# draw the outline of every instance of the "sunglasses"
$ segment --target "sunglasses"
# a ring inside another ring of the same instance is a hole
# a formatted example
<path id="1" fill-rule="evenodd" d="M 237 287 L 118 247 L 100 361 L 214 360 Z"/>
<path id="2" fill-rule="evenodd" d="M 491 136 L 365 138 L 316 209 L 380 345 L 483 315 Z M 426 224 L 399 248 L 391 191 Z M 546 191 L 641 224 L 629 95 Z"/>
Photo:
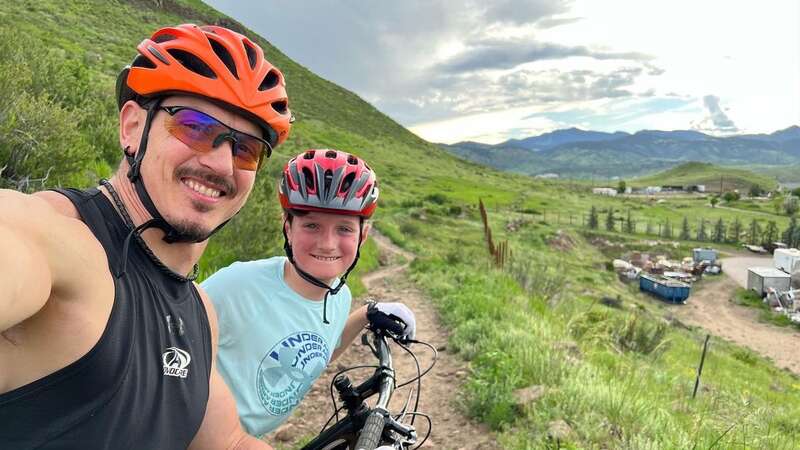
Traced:
<path id="1" fill-rule="evenodd" d="M 249 171 L 255 171 L 260 168 L 263 160 L 271 155 L 272 149 L 271 145 L 265 140 L 232 128 L 207 114 L 188 107 L 180 106 L 162 106 L 159 108 L 165 111 L 170 115 L 165 122 L 165 127 L 170 134 L 198 153 L 209 153 L 221 145 L 227 140 L 231 142 L 234 164 L 236 168 Z"/>

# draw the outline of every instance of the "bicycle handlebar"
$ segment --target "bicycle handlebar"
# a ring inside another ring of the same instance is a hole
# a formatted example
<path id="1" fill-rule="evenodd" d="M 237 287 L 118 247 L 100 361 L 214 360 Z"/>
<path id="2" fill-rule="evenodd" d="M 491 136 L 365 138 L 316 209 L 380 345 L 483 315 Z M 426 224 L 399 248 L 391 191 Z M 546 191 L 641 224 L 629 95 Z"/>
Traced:
<path id="1" fill-rule="evenodd" d="M 374 356 L 378 359 L 378 364 L 372 377 L 354 387 L 349 378 L 342 373 L 355 368 L 347 369 L 337 374 L 331 385 L 331 394 L 336 389 L 344 403 L 343 409 L 347 409 L 347 417 L 330 428 L 324 429 L 318 437 L 302 448 L 309 450 L 329 449 L 330 443 L 348 441 L 350 446 L 356 440 L 356 447 L 347 447 L 356 450 L 373 450 L 385 440 L 405 444 L 401 447 L 405 449 L 407 444 L 413 444 L 417 439 L 413 424 L 406 425 L 395 419 L 389 411 L 388 406 L 396 385 L 396 381 L 391 352 L 387 340 L 388 336 L 379 331 L 372 330 L 362 336 L 362 342 L 370 347 Z M 374 407 L 370 407 L 365 400 L 377 394 L 378 398 Z M 419 415 L 416 411 L 411 415 Z"/>
<path id="2" fill-rule="evenodd" d="M 362 430 L 356 445 L 355 450 L 374 450 L 380 442 L 385 423 L 385 418 L 381 410 L 374 410 L 368 417 Z"/>

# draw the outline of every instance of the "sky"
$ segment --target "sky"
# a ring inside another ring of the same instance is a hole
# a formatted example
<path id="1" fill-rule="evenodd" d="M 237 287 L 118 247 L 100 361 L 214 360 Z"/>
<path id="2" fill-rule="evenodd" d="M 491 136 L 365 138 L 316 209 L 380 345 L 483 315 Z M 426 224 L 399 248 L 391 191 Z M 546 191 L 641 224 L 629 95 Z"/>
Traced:
<path id="1" fill-rule="evenodd" d="M 205 0 L 208 4 L 244 24 L 311 71 L 355 93 L 416 134 L 431 142 L 452 143 L 466 140 L 494 144 L 570 127 L 607 132 L 622 131 L 692 129 L 719 136 L 771 132 L 800 124 L 800 0 L 763 0 L 756 2 L 709 0 L 336 0 Z M 286 81 L 291 97 L 291 80 Z"/>

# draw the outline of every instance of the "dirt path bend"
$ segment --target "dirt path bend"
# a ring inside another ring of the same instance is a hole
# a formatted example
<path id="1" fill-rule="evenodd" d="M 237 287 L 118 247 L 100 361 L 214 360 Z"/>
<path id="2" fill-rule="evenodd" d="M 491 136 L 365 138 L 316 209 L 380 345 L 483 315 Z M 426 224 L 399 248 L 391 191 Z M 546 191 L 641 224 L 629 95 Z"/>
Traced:
<path id="1" fill-rule="evenodd" d="M 431 344 L 440 351 L 434 369 L 423 378 L 419 410 L 429 415 L 433 421 L 433 431 L 423 448 L 450 450 L 492 450 L 500 448 L 491 432 L 485 426 L 474 422 L 463 415 L 457 407 L 457 397 L 468 371 L 467 364 L 446 350 L 448 334 L 441 324 L 433 304 L 405 275 L 405 270 L 413 259 L 414 255 L 396 246 L 373 229 L 370 235 L 380 249 L 381 268 L 363 277 L 362 281 L 367 288 L 370 296 L 379 301 L 401 301 L 415 312 L 417 324 L 417 339 Z M 342 369 L 359 365 L 375 364 L 375 359 L 367 348 L 357 339 L 348 351 L 330 366 L 323 374 L 286 424 L 264 439 L 285 448 L 298 448 L 298 439 L 318 433 L 333 411 L 330 397 L 329 386 L 332 377 Z M 412 359 L 401 349 L 392 345 L 393 359 L 398 381 L 408 380 L 416 375 L 416 367 Z M 409 385 L 394 392 L 390 410 L 399 411 L 409 395 Z M 413 348 L 423 370 L 430 365 L 432 352 L 416 344 Z M 351 380 L 356 383 L 366 378 L 372 371 L 368 369 L 349 373 Z M 419 418 L 414 422 L 421 440 L 427 431 L 427 425 L 425 419 Z M 354 299 L 354 308 L 363 305 L 362 299 Z M 416 393 L 416 383 L 412 388 Z"/>
<path id="2" fill-rule="evenodd" d="M 800 333 L 789 328 L 780 327 L 758 321 L 758 310 L 734 304 L 731 300 L 739 284 L 727 275 L 723 275 L 715 279 L 709 277 L 700 289 L 693 292 L 686 305 L 675 306 L 675 314 L 681 321 L 704 328 L 712 334 L 748 348 L 773 360 L 778 367 L 785 368 L 800 376 Z"/>

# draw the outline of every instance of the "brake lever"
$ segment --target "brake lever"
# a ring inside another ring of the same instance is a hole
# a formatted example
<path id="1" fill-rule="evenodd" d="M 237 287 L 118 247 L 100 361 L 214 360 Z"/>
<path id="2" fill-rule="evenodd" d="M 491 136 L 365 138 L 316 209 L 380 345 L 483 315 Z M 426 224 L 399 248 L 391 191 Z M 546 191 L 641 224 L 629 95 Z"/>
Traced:
<path id="1" fill-rule="evenodd" d="M 417 442 L 417 436 L 415 428 L 411 425 L 406 426 L 390 416 L 386 417 L 385 429 L 400 436 L 402 439 L 402 444 L 412 446 Z M 396 442 L 401 442 L 400 439 L 395 439 Z"/>

